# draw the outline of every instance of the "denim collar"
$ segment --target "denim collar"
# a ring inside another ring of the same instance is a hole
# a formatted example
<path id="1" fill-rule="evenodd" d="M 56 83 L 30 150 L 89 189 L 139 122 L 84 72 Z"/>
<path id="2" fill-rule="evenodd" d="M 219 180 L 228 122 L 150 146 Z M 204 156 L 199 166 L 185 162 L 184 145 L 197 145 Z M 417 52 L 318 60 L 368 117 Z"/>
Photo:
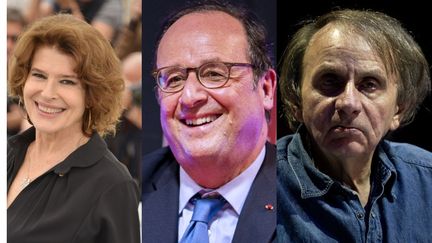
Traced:
<path id="1" fill-rule="evenodd" d="M 396 199 L 395 188 L 393 185 L 395 184 L 397 177 L 397 171 L 392 161 L 389 157 L 390 151 L 387 150 L 387 148 L 390 148 L 388 141 L 384 140 L 378 144 L 375 153 L 377 156 L 377 171 L 376 178 L 374 182 L 377 183 L 379 182 L 384 190 L 383 193 L 387 193 L 394 199 Z"/>
<path id="2" fill-rule="evenodd" d="M 294 173 L 301 196 L 304 199 L 323 196 L 328 193 L 333 185 L 340 185 L 340 183 L 333 180 L 332 178 L 318 170 L 315 166 L 303 143 L 301 134 L 298 130 L 294 135 L 289 136 L 291 141 L 287 141 L 287 155 L 289 163 Z M 382 185 L 383 193 L 390 193 L 393 198 L 397 197 L 390 191 L 396 179 L 397 173 L 393 164 L 387 155 L 382 141 L 377 147 L 375 153 L 375 161 L 374 165 L 376 169 L 376 175 L 371 177 L 373 185 Z"/>

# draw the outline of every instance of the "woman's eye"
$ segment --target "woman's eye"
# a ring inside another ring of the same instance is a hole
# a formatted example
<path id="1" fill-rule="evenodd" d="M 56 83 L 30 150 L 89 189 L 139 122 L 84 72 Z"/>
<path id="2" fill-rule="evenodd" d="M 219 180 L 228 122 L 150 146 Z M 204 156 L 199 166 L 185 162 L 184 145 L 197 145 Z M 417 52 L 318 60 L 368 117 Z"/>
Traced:
<path id="1" fill-rule="evenodd" d="M 60 80 L 60 83 L 68 85 L 74 85 L 77 83 L 75 81 L 69 80 Z"/>
<path id="2" fill-rule="evenodd" d="M 32 75 L 30 76 L 32 76 L 38 79 L 45 79 L 46 78 L 45 75 L 38 73 L 34 72 L 30 74 Z"/>

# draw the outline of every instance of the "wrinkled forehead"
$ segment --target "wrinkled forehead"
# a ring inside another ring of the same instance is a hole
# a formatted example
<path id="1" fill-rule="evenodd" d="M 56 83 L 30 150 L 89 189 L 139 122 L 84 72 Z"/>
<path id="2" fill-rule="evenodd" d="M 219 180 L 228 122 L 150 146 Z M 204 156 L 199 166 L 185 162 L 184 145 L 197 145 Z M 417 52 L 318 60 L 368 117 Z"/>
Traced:
<path id="1" fill-rule="evenodd" d="M 348 26 L 331 24 L 328 24 L 316 32 L 311 38 L 306 49 L 305 55 L 310 55 L 311 53 L 324 52 L 330 49 L 338 50 L 357 51 L 367 53 L 373 53 L 374 55 L 378 55 L 377 51 L 373 47 L 365 37 L 358 33 Z"/>
<path id="2" fill-rule="evenodd" d="M 373 37 L 365 31 L 362 31 L 349 24 L 335 23 L 331 23 L 326 25 L 315 33 L 311 38 L 306 49 L 305 54 L 303 59 L 303 63 L 307 62 L 315 59 L 318 52 L 321 55 L 346 57 L 347 59 L 351 58 L 353 62 L 359 61 L 363 58 L 373 58 L 378 65 L 382 66 L 387 75 L 395 78 L 399 76 L 393 58 L 392 50 L 383 47 L 390 47 L 390 45 L 383 40 L 378 43 L 377 40 L 377 36 Z"/>

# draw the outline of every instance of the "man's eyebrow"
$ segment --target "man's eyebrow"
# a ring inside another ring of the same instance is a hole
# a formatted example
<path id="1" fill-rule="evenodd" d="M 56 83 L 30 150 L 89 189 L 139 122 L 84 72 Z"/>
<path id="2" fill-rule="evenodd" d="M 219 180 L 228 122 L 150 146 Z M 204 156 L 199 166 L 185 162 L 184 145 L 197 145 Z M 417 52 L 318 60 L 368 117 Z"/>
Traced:
<path id="1" fill-rule="evenodd" d="M 202 64 L 212 62 L 222 62 L 222 61 L 219 57 L 215 57 L 213 58 L 205 59 L 200 62 Z"/>
<path id="2" fill-rule="evenodd" d="M 207 63 L 218 62 L 224 62 L 221 58 L 217 57 L 212 57 L 214 58 L 209 58 L 201 60 L 197 66 L 196 67 L 200 66 Z M 185 65 L 177 63 L 175 63 L 175 64 L 167 66 L 158 67 L 157 66 L 155 70 L 162 69 L 160 68 L 173 67 L 186 67 Z"/>
<path id="3" fill-rule="evenodd" d="M 387 75 L 386 74 L 386 70 L 376 65 L 374 66 L 364 68 L 360 66 L 356 66 L 355 70 L 356 74 L 356 75 L 367 76 L 377 77 L 383 79 L 385 79 Z M 317 67 L 313 75 L 316 76 L 322 75 L 328 73 L 338 73 L 342 71 L 346 71 L 346 69 L 343 65 L 336 63 L 332 63 L 324 62 Z"/>
<path id="4" fill-rule="evenodd" d="M 324 62 L 324 63 L 319 64 L 319 65 L 315 70 L 313 74 L 313 77 L 315 77 L 330 73 L 337 73 L 341 72 L 342 69 L 343 71 L 343 67 L 341 67 L 341 65 L 333 63 Z"/>

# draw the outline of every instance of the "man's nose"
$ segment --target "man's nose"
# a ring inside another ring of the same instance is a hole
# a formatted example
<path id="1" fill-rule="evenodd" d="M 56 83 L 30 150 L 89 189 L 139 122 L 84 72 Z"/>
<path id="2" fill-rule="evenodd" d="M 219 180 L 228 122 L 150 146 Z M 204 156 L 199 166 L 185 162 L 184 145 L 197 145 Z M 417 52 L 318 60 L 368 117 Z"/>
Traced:
<path id="1" fill-rule="evenodd" d="M 350 80 L 346 85 L 343 91 L 337 96 L 335 106 L 336 111 L 343 115 L 350 117 L 356 116 L 360 113 L 361 109 L 361 103 L 360 99 L 361 94 L 357 89 L 354 82 Z"/>
<path id="2" fill-rule="evenodd" d="M 182 89 L 181 94 L 179 101 L 181 105 L 187 108 L 192 108 L 197 106 L 203 103 L 207 100 L 207 96 L 208 94 L 206 89 L 199 81 L 195 72 L 189 72 L 189 74 L 186 80 L 185 81 L 184 88 Z"/>

